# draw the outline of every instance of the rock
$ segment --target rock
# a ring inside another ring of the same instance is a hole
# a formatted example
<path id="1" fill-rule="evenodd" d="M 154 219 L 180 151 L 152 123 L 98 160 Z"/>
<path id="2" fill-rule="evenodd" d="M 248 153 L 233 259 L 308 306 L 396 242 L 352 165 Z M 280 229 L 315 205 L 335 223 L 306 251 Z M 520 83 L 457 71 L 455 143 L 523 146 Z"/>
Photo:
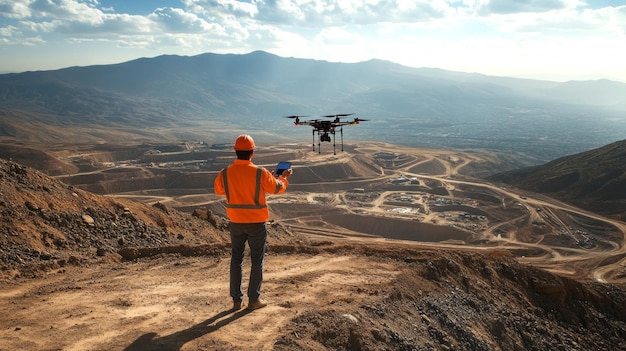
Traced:
<path id="1" fill-rule="evenodd" d="M 203 209 L 197 208 L 199 209 L 194 209 L 192 216 L 195 217 L 205 220 L 208 220 L 209 212 L 207 209 L 201 208 Z"/>
<path id="2" fill-rule="evenodd" d="M 29 201 L 27 201 L 26 200 L 25 205 L 29 210 L 34 211 L 38 211 L 40 208 L 35 204 Z"/>
<path id="3" fill-rule="evenodd" d="M 89 225 L 94 225 L 94 219 L 89 215 L 86 214 L 82 215 L 82 218 L 85 223 Z"/>
<path id="4" fill-rule="evenodd" d="M 347 314 L 342 314 L 342 318 L 343 317 L 354 323 L 358 323 L 359 321 L 354 315 L 346 313 Z"/>
<path id="5" fill-rule="evenodd" d="M 139 257 L 139 250 L 136 248 L 124 248 L 120 250 L 119 249 L 118 254 L 127 260 L 133 260 Z"/>
<path id="6" fill-rule="evenodd" d="M 160 202 L 156 202 L 153 206 L 154 207 L 161 210 L 163 212 L 167 214 L 169 214 L 169 210 L 168 209 L 165 205 Z"/>

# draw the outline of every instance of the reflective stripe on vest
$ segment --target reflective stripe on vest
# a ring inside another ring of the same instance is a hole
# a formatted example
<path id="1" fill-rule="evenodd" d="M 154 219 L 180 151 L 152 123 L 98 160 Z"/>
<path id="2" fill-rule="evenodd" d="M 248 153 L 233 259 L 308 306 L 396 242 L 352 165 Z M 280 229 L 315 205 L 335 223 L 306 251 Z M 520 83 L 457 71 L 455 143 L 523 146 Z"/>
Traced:
<path id="1" fill-rule="evenodd" d="M 228 167 L 223 169 L 222 174 L 223 182 L 225 191 L 225 195 L 227 200 L 226 208 L 241 209 L 261 209 L 267 207 L 265 204 L 260 204 L 259 197 L 260 199 L 261 185 L 261 181 L 262 169 L 257 167 L 256 178 L 255 192 L 254 199 L 255 204 L 230 204 L 230 198 L 227 174 L 226 173 Z"/>
<path id="2" fill-rule="evenodd" d="M 283 185 L 282 181 L 279 180 L 277 183 L 274 193 L 274 194 L 278 194 L 281 189 Z"/>

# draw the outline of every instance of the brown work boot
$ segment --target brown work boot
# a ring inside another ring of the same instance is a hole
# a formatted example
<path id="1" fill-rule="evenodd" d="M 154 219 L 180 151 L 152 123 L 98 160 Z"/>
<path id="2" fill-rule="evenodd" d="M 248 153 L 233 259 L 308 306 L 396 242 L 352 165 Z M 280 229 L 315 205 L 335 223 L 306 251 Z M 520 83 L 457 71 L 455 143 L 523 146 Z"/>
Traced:
<path id="1" fill-rule="evenodd" d="M 233 308 L 231 309 L 236 310 L 240 310 L 242 307 L 242 300 L 233 300 Z"/>
<path id="2" fill-rule="evenodd" d="M 266 306 L 267 306 L 267 302 L 261 299 L 257 299 L 259 300 L 251 301 L 249 303 L 247 309 L 250 310 L 254 310 L 262 308 Z"/>

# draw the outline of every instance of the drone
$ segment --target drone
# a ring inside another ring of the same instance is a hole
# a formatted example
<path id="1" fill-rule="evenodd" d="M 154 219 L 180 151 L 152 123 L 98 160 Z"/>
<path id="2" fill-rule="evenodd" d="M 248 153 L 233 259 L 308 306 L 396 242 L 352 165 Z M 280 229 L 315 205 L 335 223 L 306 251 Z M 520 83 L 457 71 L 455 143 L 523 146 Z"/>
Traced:
<path id="1" fill-rule="evenodd" d="M 361 122 L 369 120 L 364 119 L 360 119 L 357 117 L 351 120 L 342 120 L 342 118 L 354 115 L 354 113 L 349 113 L 345 114 L 338 114 L 321 116 L 321 119 L 303 120 L 299 119 L 306 116 L 299 116 L 297 115 L 285 116 L 285 118 L 294 119 L 294 125 L 298 126 L 303 125 L 307 125 L 312 127 L 313 147 L 313 151 L 315 151 L 315 134 L 317 131 L 318 139 L 318 153 L 321 153 L 321 142 L 331 142 L 332 138 L 334 155 L 336 155 L 336 151 L 335 134 L 338 128 L 341 136 L 341 151 L 344 151 L 343 146 L 343 126 L 350 126 L 359 124 Z"/>

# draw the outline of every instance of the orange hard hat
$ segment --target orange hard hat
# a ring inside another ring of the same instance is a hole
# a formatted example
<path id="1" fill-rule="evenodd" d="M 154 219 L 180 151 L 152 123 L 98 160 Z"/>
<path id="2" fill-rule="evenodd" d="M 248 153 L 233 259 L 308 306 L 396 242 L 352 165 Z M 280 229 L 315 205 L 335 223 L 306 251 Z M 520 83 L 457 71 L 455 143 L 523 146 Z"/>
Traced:
<path id="1" fill-rule="evenodd" d="M 240 135 L 236 140 L 234 145 L 234 149 L 237 151 L 247 151 L 254 150 L 255 146 L 255 143 L 253 139 L 250 135 Z"/>

